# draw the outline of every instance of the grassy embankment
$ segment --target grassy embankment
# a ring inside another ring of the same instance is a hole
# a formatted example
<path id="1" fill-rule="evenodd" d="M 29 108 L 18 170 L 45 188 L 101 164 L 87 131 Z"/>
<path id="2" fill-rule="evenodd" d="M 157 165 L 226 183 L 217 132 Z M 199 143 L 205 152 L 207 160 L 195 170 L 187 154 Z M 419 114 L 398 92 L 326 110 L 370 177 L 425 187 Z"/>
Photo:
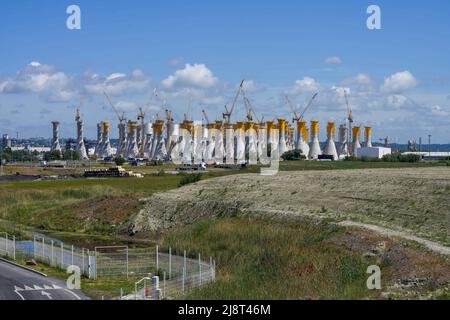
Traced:
<path id="1" fill-rule="evenodd" d="M 353 244 L 359 240 L 342 228 L 325 224 L 316 224 L 292 222 L 281 222 L 240 217 L 235 217 L 201 222 L 187 228 L 171 232 L 164 241 L 167 245 L 190 248 L 191 252 L 202 252 L 203 256 L 212 256 L 216 258 L 217 268 L 216 282 L 192 292 L 186 297 L 190 299 L 367 299 L 376 299 L 383 298 L 383 292 L 391 294 L 391 298 L 414 298 L 407 290 L 398 292 L 390 288 L 399 278 L 420 277 L 420 273 L 429 272 L 434 278 L 428 284 L 413 289 L 416 298 L 421 296 L 436 299 L 450 299 L 450 292 L 438 290 L 436 284 L 440 281 L 448 281 L 449 265 L 443 258 L 421 254 L 416 244 L 406 242 L 389 244 L 390 250 L 377 256 L 373 248 L 367 251 L 366 242 L 358 249 L 343 245 L 343 239 Z M 382 270 L 382 290 L 368 290 L 366 284 L 368 276 L 367 267 L 374 264 L 379 265 Z M 362 232 L 361 239 L 373 245 L 385 240 Z M 412 264 L 401 270 L 405 263 Z"/>

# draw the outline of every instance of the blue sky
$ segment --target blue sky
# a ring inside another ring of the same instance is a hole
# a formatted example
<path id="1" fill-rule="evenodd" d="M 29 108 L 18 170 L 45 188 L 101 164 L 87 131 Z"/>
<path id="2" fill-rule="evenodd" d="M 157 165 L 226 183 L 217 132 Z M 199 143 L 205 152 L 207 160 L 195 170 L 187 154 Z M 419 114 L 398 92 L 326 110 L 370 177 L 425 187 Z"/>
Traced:
<path id="1" fill-rule="evenodd" d="M 235 0 L 159 1 L 91 1 L 27 1 L 2 1 L 0 15 L 0 131 L 13 134 L 18 130 L 22 136 L 51 136 L 50 120 L 59 119 L 62 123 L 62 136 L 75 136 L 74 110 L 81 94 L 87 98 L 82 110 L 88 137 L 94 137 L 95 123 L 102 120 L 116 121 L 100 92 L 106 87 L 121 110 L 126 111 L 129 118 L 135 117 L 137 106 L 146 104 L 154 87 L 158 87 L 159 97 L 152 101 L 150 117 L 154 116 L 165 100 L 179 119 L 186 110 L 188 96 L 193 96 L 193 117 L 201 121 L 200 110 L 205 107 L 211 118 L 219 117 L 224 104 L 228 103 L 241 79 L 249 79 L 247 93 L 258 113 L 268 119 L 275 116 L 291 118 L 290 111 L 281 98 L 286 93 L 301 107 L 316 90 L 322 92 L 306 118 L 319 118 L 324 129 L 326 121 L 342 122 L 346 115 L 341 91 L 348 88 L 357 123 L 373 125 L 376 138 L 390 136 L 401 142 L 431 133 L 435 142 L 448 143 L 450 139 L 450 34 L 450 1 L 365 1 L 359 0 L 337 1 L 239 1 Z M 79 4 L 82 14 L 82 30 L 66 29 L 66 8 L 71 4 Z M 382 13 L 382 30 L 368 30 L 366 26 L 366 8 L 371 4 L 379 5 Z M 240 102 L 236 118 L 242 117 L 244 107 Z"/>

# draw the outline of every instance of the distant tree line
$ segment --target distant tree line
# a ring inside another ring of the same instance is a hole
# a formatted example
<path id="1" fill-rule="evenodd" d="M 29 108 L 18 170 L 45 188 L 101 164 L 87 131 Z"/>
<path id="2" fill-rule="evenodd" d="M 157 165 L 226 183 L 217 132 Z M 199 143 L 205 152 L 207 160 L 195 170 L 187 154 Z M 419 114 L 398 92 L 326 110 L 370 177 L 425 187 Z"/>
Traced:
<path id="1" fill-rule="evenodd" d="M 81 156 L 80 152 L 68 150 L 64 152 L 57 151 L 53 151 L 45 152 L 42 158 L 39 157 L 40 153 L 36 151 L 20 150 L 11 150 L 11 148 L 6 148 L 0 152 L 0 156 L 3 161 L 9 162 L 16 161 L 23 162 L 38 161 L 42 159 L 46 161 L 65 160 L 81 160 Z"/>

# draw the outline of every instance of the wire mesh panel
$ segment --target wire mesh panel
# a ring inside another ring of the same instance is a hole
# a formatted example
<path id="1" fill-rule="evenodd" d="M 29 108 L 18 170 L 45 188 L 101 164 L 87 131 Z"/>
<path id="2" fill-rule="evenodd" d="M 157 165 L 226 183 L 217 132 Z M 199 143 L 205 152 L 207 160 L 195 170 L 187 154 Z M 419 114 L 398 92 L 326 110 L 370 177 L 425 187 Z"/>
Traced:
<path id="1" fill-rule="evenodd" d="M 127 246 L 114 246 L 110 247 L 95 247 L 96 267 L 96 278 L 101 278 L 120 277 L 127 278 L 129 274 L 129 255 Z"/>

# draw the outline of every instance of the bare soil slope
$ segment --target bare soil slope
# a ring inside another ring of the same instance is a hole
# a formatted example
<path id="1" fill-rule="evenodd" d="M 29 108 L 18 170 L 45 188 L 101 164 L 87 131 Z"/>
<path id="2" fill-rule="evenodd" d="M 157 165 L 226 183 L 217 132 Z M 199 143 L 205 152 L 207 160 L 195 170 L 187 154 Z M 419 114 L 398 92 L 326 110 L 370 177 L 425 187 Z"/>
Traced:
<path id="1" fill-rule="evenodd" d="M 156 194 L 147 199 L 144 208 L 132 219 L 129 229 L 130 233 L 150 231 L 160 231 L 174 227 L 193 223 L 203 217 L 226 216 L 242 213 L 277 217 L 306 217 L 339 221 L 347 220 L 373 224 L 409 233 L 450 246 L 450 168 L 437 168 L 385 169 L 377 169 L 334 171 L 311 171 L 281 172 L 275 176 L 263 176 L 256 174 L 249 174 L 223 177 L 204 181 L 178 189 Z"/>

